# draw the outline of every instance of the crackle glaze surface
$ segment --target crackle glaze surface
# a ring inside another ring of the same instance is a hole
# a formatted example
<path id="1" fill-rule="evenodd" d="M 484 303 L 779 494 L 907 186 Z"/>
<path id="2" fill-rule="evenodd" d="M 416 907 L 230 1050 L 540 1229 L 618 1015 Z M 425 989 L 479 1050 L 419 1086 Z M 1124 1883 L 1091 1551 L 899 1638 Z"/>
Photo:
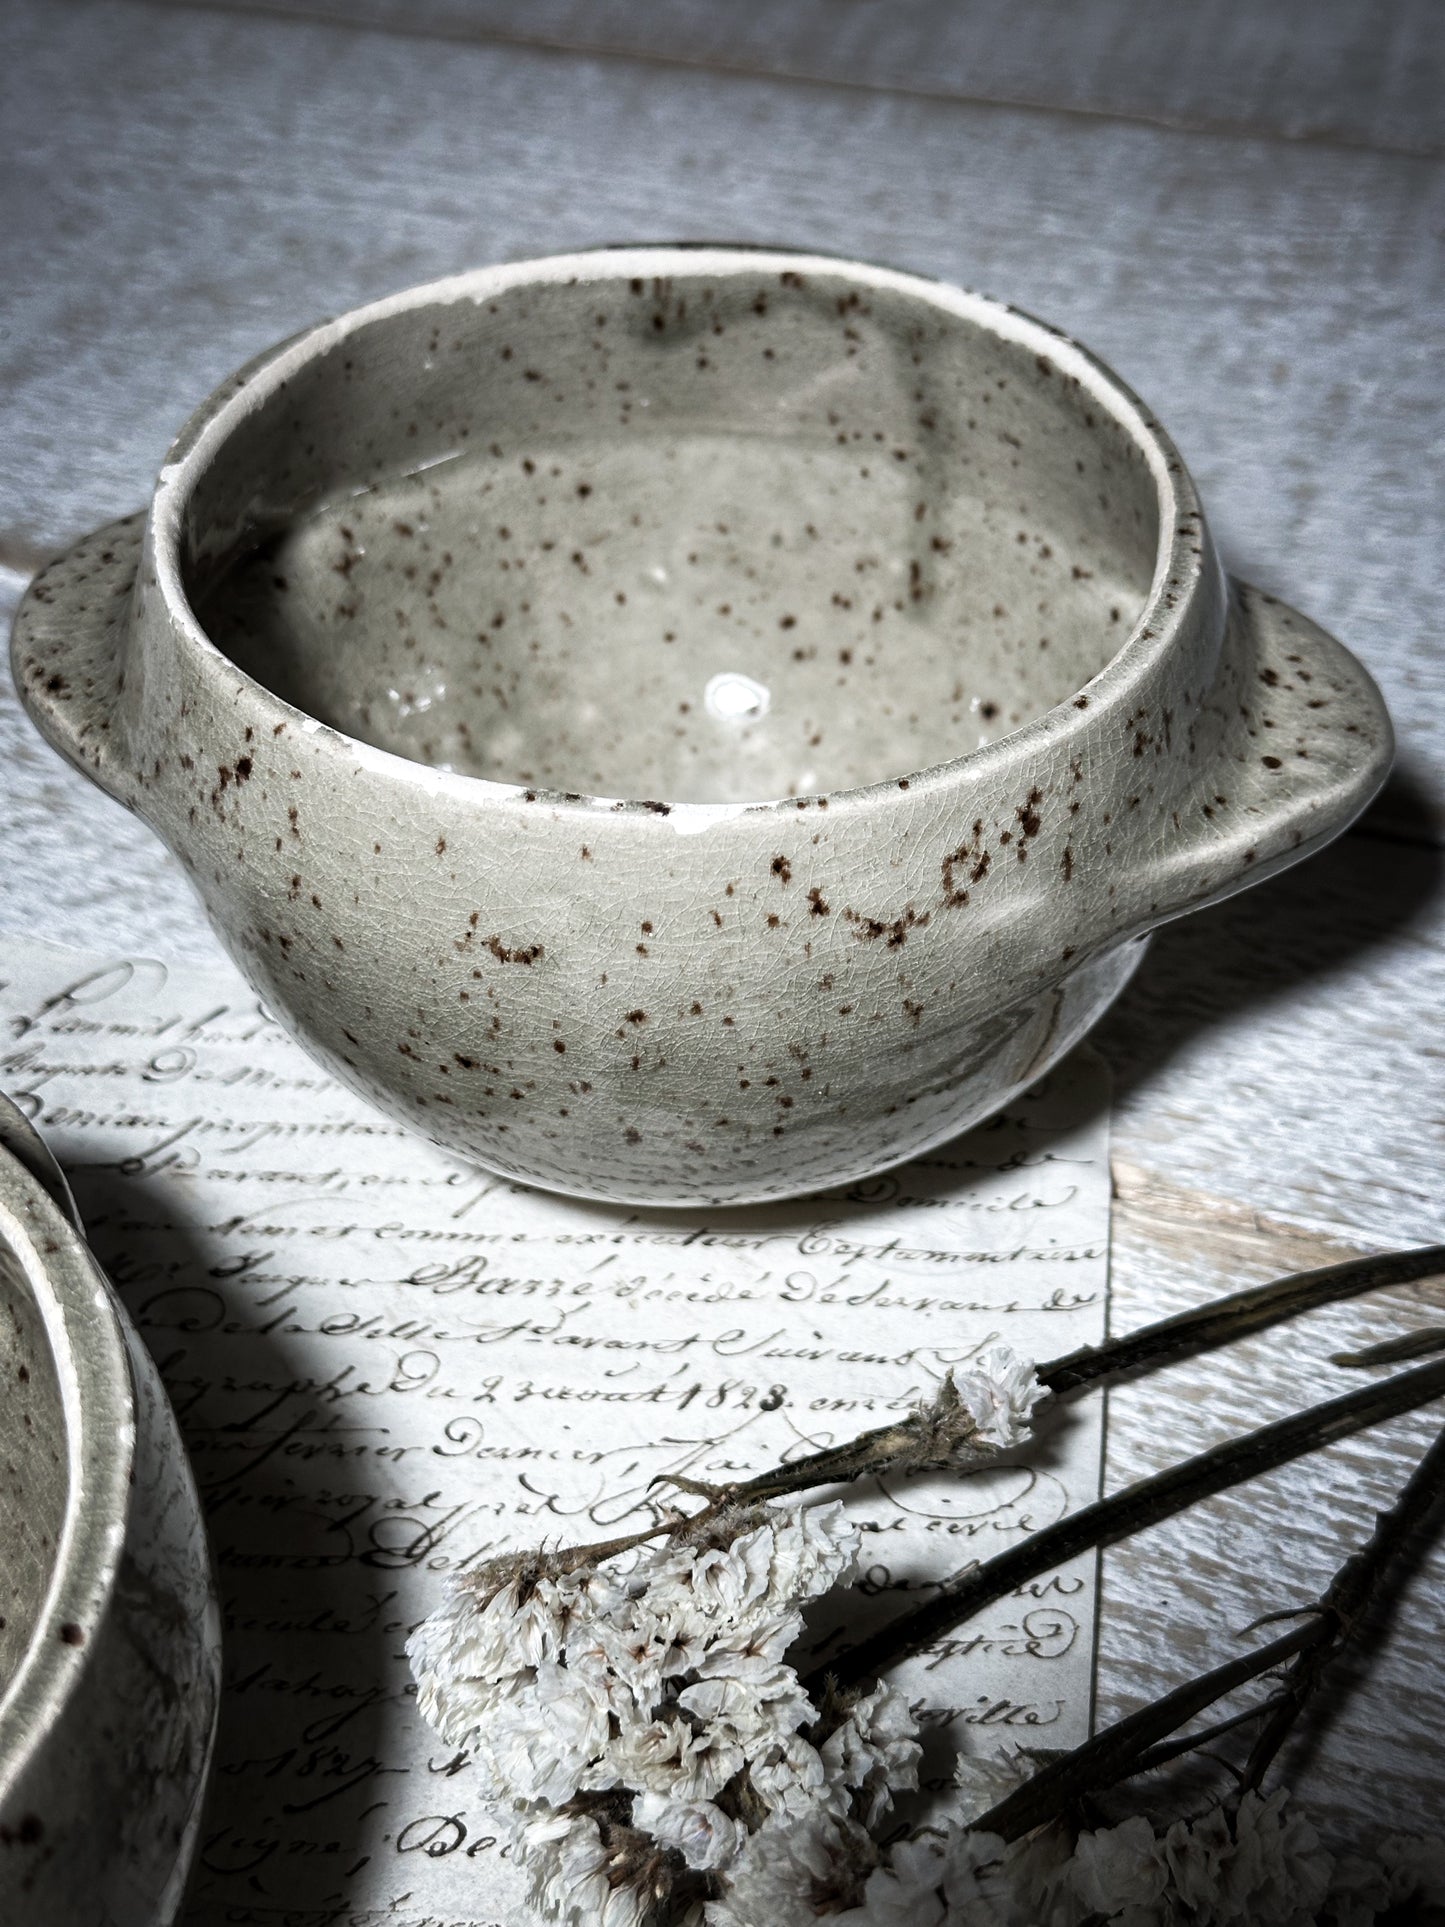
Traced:
<path id="1" fill-rule="evenodd" d="M 6 1551 L 0 1669 L 0 1919 L 54 1927 L 168 1927 L 179 1907 L 195 1844 L 218 1707 L 220 1668 L 219 1623 L 196 1487 L 156 1370 L 62 1207 L 63 1185 L 39 1142 L 11 1106 L 0 1100 L 0 1432 L 3 1436 L 0 1537 Z"/>
<path id="2" fill-rule="evenodd" d="M 1150 927 L 1292 862 L 1341 829 L 1384 779 L 1392 737 L 1377 691 L 1352 657 L 1302 617 L 1225 579 L 1184 466 L 1140 403 L 1074 343 L 1008 309 L 917 278 L 821 258 L 732 249 L 635 249 L 488 270 L 403 295 L 313 331 L 245 370 L 191 420 L 163 472 L 149 514 L 98 532 L 37 578 L 17 619 L 13 655 L 23 697 L 49 738 L 157 829 L 186 864 L 225 941 L 280 1017 L 338 1074 L 441 1143 L 509 1175 L 572 1192 L 643 1202 L 737 1202 L 800 1193 L 913 1155 L 987 1113 L 1067 1050 L 1124 984 Z"/>

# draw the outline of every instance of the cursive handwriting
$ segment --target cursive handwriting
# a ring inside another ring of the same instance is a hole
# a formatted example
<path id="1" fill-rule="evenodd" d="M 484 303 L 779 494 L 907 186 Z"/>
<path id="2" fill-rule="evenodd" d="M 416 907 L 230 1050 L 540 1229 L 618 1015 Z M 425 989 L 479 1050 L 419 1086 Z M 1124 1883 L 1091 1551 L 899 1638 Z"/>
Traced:
<path id="1" fill-rule="evenodd" d="M 504 1548 L 590 1537 L 645 1521 L 660 1475 L 726 1482 L 895 1417 L 995 1342 L 1045 1357 L 1103 1337 L 1108 1213 L 1107 1104 L 1098 1062 L 1080 1055 L 984 1129 L 905 1168 L 802 1202 L 741 1211 L 654 1212 L 568 1203 L 486 1175 L 422 1144 L 332 1084 L 282 1034 L 234 975 L 13 944 L 0 957 L 0 1082 L 48 1137 L 72 1177 L 93 1244 L 162 1368 L 208 1512 L 224 1614 L 226 1679 L 215 1783 L 186 1927 L 489 1927 L 519 1917 L 519 1881 L 460 1755 L 447 1755 L 418 1717 L 402 1646 L 449 1579 Z M 1102 1450 L 1098 1402 L 1069 1409 L 1033 1452 L 972 1476 L 900 1478 L 853 1495 L 867 1546 L 860 1585 L 810 1620 L 810 1653 L 824 1656 L 966 1567 L 1097 1495 Z M 1077 1560 L 941 1639 L 899 1674 L 925 1725 L 972 1749 L 1037 1726 L 1062 1746 L 1088 1731 L 1094 1567 Z"/>

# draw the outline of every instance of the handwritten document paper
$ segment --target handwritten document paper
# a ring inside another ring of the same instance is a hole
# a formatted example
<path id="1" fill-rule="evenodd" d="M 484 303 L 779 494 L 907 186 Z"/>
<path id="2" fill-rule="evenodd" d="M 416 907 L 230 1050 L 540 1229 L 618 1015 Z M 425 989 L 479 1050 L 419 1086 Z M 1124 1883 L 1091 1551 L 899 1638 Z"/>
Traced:
<path id="1" fill-rule="evenodd" d="M 847 1190 L 753 1211 L 647 1212 L 560 1200 L 510 1185 L 429 1148 L 333 1084 L 274 1026 L 229 966 L 202 971 L 11 942 L 0 948 L 0 1083 L 44 1132 L 71 1176 L 92 1241 L 157 1359 L 180 1416 L 208 1510 L 224 1611 L 227 1681 L 217 1766 L 187 1927 L 484 1927 L 521 1921 L 520 1882 L 474 1800 L 467 1771 L 416 1714 L 402 1643 L 459 1568 L 517 1544 L 595 1539 L 629 1517 L 662 1471 L 718 1482 L 886 1421 L 992 1341 L 1044 1360 L 1104 1335 L 1108 1204 L 1106 1072 L 1083 1051 L 1005 1115 L 931 1158 Z M 863 1587 L 814 1636 L 824 1650 L 926 1596 L 931 1583 L 1098 1495 L 1102 1442 L 1098 1400 L 1073 1407 L 1021 1461 L 973 1477 L 903 1481 L 855 1495 L 869 1534 Z M 1094 1572 L 1087 1560 L 1038 1581 L 963 1628 L 900 1675 L 922 1708 L 938 1758 L 1007 1738 L 1047 1746 L 1075 1744 L 1089 1730 Z"/>

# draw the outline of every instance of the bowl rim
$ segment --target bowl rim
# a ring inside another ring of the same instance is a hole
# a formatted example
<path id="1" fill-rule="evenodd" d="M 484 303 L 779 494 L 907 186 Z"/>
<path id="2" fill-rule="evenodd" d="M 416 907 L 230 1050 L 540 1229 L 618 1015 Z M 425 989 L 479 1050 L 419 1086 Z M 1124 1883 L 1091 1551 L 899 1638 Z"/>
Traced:
<path id="1" fill-rule="evenodd" d="M 84 1672 L 116 1581 L 123 1549 L 136 1447 L 135 1398 L 126 1346 L 108 1283 L 75 1227 L 19 1157 L 0 1145 L 0 1239 L 8 1245 L 40 1312 L 59 1389 L 67 1444 L 67 1489 L 63 1522 L 44 1599 L 23 1656 L 8 1680 L 0 1684 L 0 1802 L 6 1798 L 31 1755 L 43 1745 Z"/>
<path id="2" fill-rule="evenodd" d="M 162 603 L 177 633 L 213 671 L 222 669 L 260 699 L 266 720 L 280 720 L 354 763 L 427 794 L 475 802 L 543 804 L 585 818 L 622 813 L 669 824 L 675 833 L 701 831 L 745 814 L 795 809 L 821 800 L 843 812 L 875 804 L 904 788 L 917 797 L 996 774 L 1040 749 L 1086 733 L 1126 703 L 1174 649 L 1217 561 L 1192 479 L 1172 441 L 1140 398 L 1109 366 L 1063 331 L 1019 308 L 932 276 L 820 251 L 750 243 L 672 242 L 598 247 L 477 268 L 401 290 L 304 329 L 253 358 L 212 392 L 183 425 L 161 469 L 146 519 L 144 542 Z M 1027 349 L 1073 380 L 1131 439 L 1144 458 L 1155 490 L 1158 532 L 1152 581 L 1127 635 L 1102 668 L 1077 689 L 991 742 L 944 761 L 858 784 L 793 796 L 715 804 L 592 795 L 446 770 L 368 742 L 307 713 L 243 670 L 211 639 L 193 608 L 181 571 L 181 531 L 196 488 L 233 429 L 272 398 L 306 366 L 325 357 L 361 329 L 419 309 L 468 301 L 479 305 L 513 289 L 561 283 L 622 281 L 680 272 L 684 262 L 688 273 L 723 277 L 768 270 L 849 277 L 858 287 L 910 297 Z"/>

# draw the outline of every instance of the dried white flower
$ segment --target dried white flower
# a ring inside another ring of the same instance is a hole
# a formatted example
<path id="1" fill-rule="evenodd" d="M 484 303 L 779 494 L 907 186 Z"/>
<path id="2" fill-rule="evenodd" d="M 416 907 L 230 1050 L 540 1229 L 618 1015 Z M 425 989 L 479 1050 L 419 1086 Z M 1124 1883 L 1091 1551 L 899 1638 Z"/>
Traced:
<path id="1" fill-rule="evenodd" d="M 922 1749 L 916 1737 L 918 1727 L 904 1695 L 883 1684 L 871 1694 L 854 1701 L 846 1717 L 822 1743 L 820 1759 L 832 1785 L 849 1789 L 853 1808 L 866 1826 L 873 1827 L 892 1805 L 895 1792 L 916 1789 Z"/>
<path id="2" fill-rule="evenodd" d="M 819 1596 L 852 1577 L 855 1571 L 861 1534 L 846 1518 L 841 1502 L 828 1505 L 796 1508 L 777 1514 L 777 1523 L 767 1528 L 771 1535 L 768 1595 L 774 1605 L 791 1605 Z"/>
<path id="3" fill-rule="evenodd" d="M 610 1746 L 604 1771 L 607 1785 L 617 1784 L 643 1792 L 668 1795 L 685 1802 L 714 1799 L 741 1770 L 747 1758 L 741 1745 L 719 1725 L 693 1726 L 673 1708 L 646 1726 L 631 1723 Z"/>
<path id="4" fill-rule="evenodd" d="M 855 1907 L 863 1895 L 866 1881 L 877 1863 L 878 1850 L 869 1833 L 856 1822 L 816 1808 L 799 1816 L 773 1814 L 752 1835 L 725 1879 L 723 1897 L 708 1904 L 705 1915 L 707 1927 L 789 1927 Z"/>
<path id="5" fill-rule="evenodd" d="M 1290 1794 L 1283 1787 L 1267 1798 L 1247 1792 L 1235 1813 L 1237 1856 L 1231 1871 L 1240 1920 L 1269 1919 L 1271 1908 L 1281 1921 L 1313 1922 L 1328 1893 L 1334 1858 L 1326 1852 L 1314 1827 L 1304 1814 L 1289 1804 Z"/>
<path id="6" fill-rule="evenodd" d="M 423 1713 L 450 1744 L 471 1751 L 487 1797 L 518 1818 L 517 1855 L 532 1870 L 534 1903 L 553 1919 L 641 1920 L 709 1905 L 721 1921 L 778 1923 L 796 1913 L 856 1907 L 880 1858 L 869 1831 L 917 1780 L 920 1751 L 908 1703 L 890 1687 L 816 1707 L 787 1659 L 802 1630 L 801 1607 L 855 1574 L 860 1536 L 839 1505 L 731 1511 L 720 1494 L 702 1516 L 637 1549 L 503 1558 L 468 1576 L 408 1643 Z M 944 1462 L 953 1453 L 977 1458 L 1020 1441 L 1043 1391 L 1031 1366 L 998 1347 L 941 1387 L 936 1400 L 881 1437 L 900 1465 Z M 877 1883 L 878 1901 L 902 1880 L 895 1868 Z"/>
<path id="7" fill-rule="evenodd" d="M 535 1675 L 538 1667 L 562 1661 L 570 1632 L 580 1624 L 604 1621 L 623 1596 L 612 1578 L 596 1571 L 561 1577 L 529 1577 L 509 1569 L 490 1586 L 487 1568 L 462 1585 L 413 1633 L 407 1649 L 418 1684 L 421 1711 L 451 1745 L 466 1746 L 490 1710 L 493 1690 Z"/>
<path id="8" fill-rule="evenodd" d="M 1376 1860 L 1351 1855 L 1336 1861 L 1325 1911 L 1320 1918 L 1332 1927 L 1372 1927 L 1378 1917 L 1413 1903 L 1415 1907 L 1445 1907 L 1445 1839 L 1394 1835 L 1382 1840 Z"/>
<path id="9" fill-rule="evenodd" d="M 703 1679 L 718 1678 L 736 1681 L 767 1699 L 785 1695 L 783 1657 L 802 1632 L 802 1617 L 795 1611 L 780 1611 L 766 1600 L 730 1625 L 708 1627 L 680 1650 L 684 1665 L 680 1670 L 696 1670 Z"/>
<path id="10" fill-rule="evenodd" d="M 726 1816 L 719 1807 L 709 1801 L 683 1802 L 658 1793 L 643 1793 L 633 1801 L 631 1825 L 651 1835 L 660 1845 L 678 1850 L 690 1869 L 710 1870 L 730 1865 L 747 1841 L 747 1829 L 737 1820 Z"/>
<path id="11" fill-rule="evenodd" d="M 534 1669 L 531 1678 L 515 1677 L 491 1692 L 488 1718 L 471 1733 L 467 1742 L 484 1777 L 488 1798 L 561 1805 L 576 1793 L 609 1740 L 608 1702 L 598 1682 L 549 1662 Z"/>
<path id="12" fill-rule="evenodd" d="M 1017 1789 L 1035 1773 L 1048 1753 L 1026 1753 L 1020 1749 L 1006 1747 L 991 1755 L 958 1755 L 954 1767 L 954 1782 L 959 1794 L 959 1819 L 970 1824 Z"/>
<path id="13" fill-rule="evenodd" d="M 1006 1846 L 998 1837 L 974 1830 L 956 1829 L 946 1842 L 943 1889 L 948 1905 L 949 1927 L 1076 1927 L 1085 1916 L 1069 1885 L 1069 1843 L 1061 1828 L 1049 1827 Z"/>
<path id="14" fill-rule="evenodd" d="M 1336 1862 L 1324 1918 L 1333 1927 L 1372 1927 L 1377 1915 L 1391 1906 L 1390 1882 L 1385 1870 L 1379 1863 L 1357 1856 L 1346 1856 Z"/>
<path id="15" fill-rule="evenodd" d="M 1075 1843 L 1069 1874 L 1071 1888 L 1086 1910 L 1110 1919 L 1129 1910 L 1153 1909 L 1159 1904 L 1170 1883 L 1169 1863 L 1150 1823 L 1141 1816 L 1133 1816 L 1114 1828 L 1081 1833 Z"/>
<path id="16" fill-rule="evenodd" d="M 1388 1877 L 1391 1905 L 1398 1905 L 1411 1900 L 1421 1900 L 1437 1907 L 1445 1906 L 1445 1843 L 1439 1836 L 1429 1839 L 1417 1836 L 1391 1835 L 1382 1842 L 1379 1857 Z"/>
<path id="17" fill-rule="evenodd" d="M 548 1918 L 563 1923 L 565 1927 L 643 1927 L 652 1899 L 630 1884 L 614 1884 L 609 1877 L 610 1853 L 594 1820 L 575 1816 L 549 1814 L 524 1828 L 517 1844 L 530 1874 L 528 1900 Z"/>
<path id="18" fill-rule="evenodd" d="M 991 1451 L 1005 1451 L 1023 1442 L 1031 1431 L 1033 1410 L 1047 1395 L 1047 1388 L 1039 1382 L 1033 1363 L 1021 1358 L 1006 1346 L 996 1346 L 980 1355 L 973 1370 L 953 1375 L 955 1394 L 972 1419 L 978 1444 Z"/>
<path id="19" fill-rule="evenodd" d="M 892 1849 L 887 1865 L 876 1868 L 867 1880 L 862 1906 L 841 1916 L 841 1922 L 870 1927 L 944 1927 L 945 1905 L 942 1893 L 944 1846 L 941 1836 L 933 1833 L 899 1841 Z"/>
<path id="20" fill-rule="evenodd" d="M 1165 1834 L 1163 1844 L 1170 1869 L 1173 1891 L 1204 1927 L 1312 1927 L 1327 1894 L 1333 1862 L 1309 1822 L 1297 1813 L 1286 1813 L 1288 1793 L 1283 1788 L 1266 1799 L 1250 1790 L 1232 1814 L 1217 1806 L 1193 1822 L 1177 1821 Z"/>

